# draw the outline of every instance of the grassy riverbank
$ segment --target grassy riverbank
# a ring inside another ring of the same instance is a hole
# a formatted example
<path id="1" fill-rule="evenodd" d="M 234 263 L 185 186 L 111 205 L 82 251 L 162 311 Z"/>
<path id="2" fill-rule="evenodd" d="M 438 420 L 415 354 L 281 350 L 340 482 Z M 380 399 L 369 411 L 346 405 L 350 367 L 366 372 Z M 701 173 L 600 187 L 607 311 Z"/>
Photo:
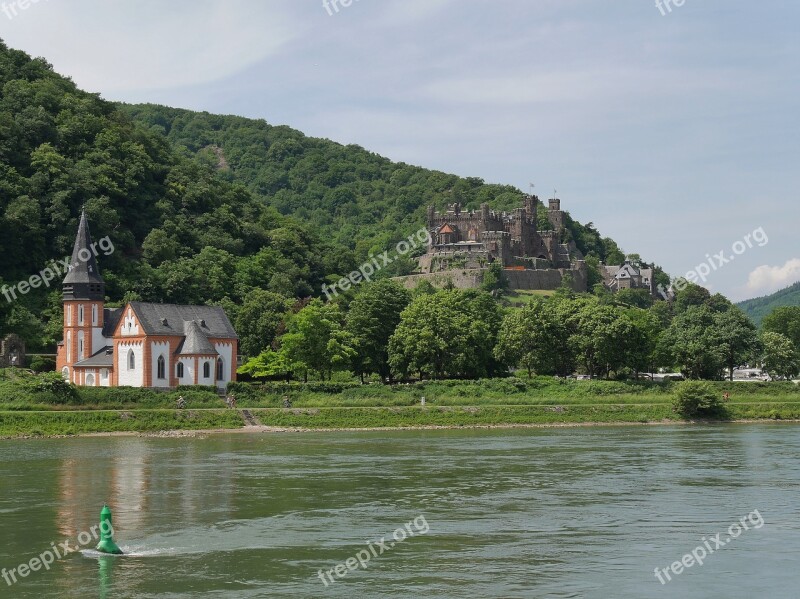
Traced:
<path id="1" fill-rule="evenodd" d="M 171 430 L 235 429 L 250 425 L 296 429 L 335 429 L 445 426 L 449 427 L 680 422 L 684 420 L 672 410 L 674 383 L 557 380 L 550 378 L 428 382 L 395 386 L 330 383 L 249 385 L 237 384 L 231 390 L 236 396 L 239 410 L 228 410 L 213 389 L 185 388 L 166 393 L 140 389 L 74 389 L 64 397 L 33 379 L 0 377 L 0 437 L 45 436 L 108 432 L 149 432 Z M 718 420 L 800 420 L 800 388 L 792 383 L 735 383 L 711 382 L 715 392 L 731 394 Z M 175 410 L 175 402 L 180 395 L 187 399 L 187 410 Z M 290 409 L 282 408 L 284 397 L 293 402 Z M 423 396 L 427 404 L 419 405 Z"/>

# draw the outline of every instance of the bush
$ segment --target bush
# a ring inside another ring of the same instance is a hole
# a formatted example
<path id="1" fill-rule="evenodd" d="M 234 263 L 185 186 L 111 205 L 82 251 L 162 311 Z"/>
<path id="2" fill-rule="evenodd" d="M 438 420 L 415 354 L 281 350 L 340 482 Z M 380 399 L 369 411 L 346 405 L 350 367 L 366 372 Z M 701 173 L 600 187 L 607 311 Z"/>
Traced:
<path id="1" fill-rule="evenodd" d="M 78 395 L 75 387 L 68 382 L 64 380 L 60 373 L 51 372 L 37 375 L 26 381 L 27 386 L 36 394 L 41 394 L 55 404 L 65 404 L 76 400 Z"/>
<path id="2" fill-rule="evenodd" d="M 350 389 L 357 388 L 362 386 L 360 382 L 343 382 L 317 381 L 319 382 L 300 383 L 302 382 L 282 383 L 276 382 L 259 384 L 255 383 L 235 382 L 228 383 L 228 393 L 250 397 L 265 395 L 281 395 L 293 393 L 311 393 L 338 394 Z"/>
<path id="3" fill-rule="evenodd" d="M 38 373 L 55 371 L 56 363 L 52 358 L 37 355 L 32 357 L 30 361 L 30 369 Z"/>
<path id="4" fill-rule="evenodd" d="M 673 402 L 673 407 L 674 411 L 686 417 L 705 416 L 710 416 L 718 414 L 722 411 L 722 404 L 719 393 L 708 383 L 697 381 L 685 381 L 677 385 Z"/>

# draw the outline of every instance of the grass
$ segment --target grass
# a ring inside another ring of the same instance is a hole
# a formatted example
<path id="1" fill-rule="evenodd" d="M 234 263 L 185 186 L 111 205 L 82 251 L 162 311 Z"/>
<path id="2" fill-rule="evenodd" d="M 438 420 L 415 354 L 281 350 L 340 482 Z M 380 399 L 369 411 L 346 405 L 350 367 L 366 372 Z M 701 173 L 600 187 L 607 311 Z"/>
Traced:
<path id="1" fill-rule="evenodd" d="M 652 422 L 678 418 L 668 405 L 631 405 L 576 406 L 458 406 L 367 408 L 363 407 L 345 408 L 295 408 L 287 410 L 257 410 L 253 413 L 263 425 L 293 428 L 371 428 L 441 426 L 455 427 L 552 424 L 569 423 L 593 423 L 598 422 L 619 423 Z"/>
<path id="2" fill-rule="evenodd" d="M 240 412 L 228 410 L 203 410 L 197 411 L 155 410 L 116 411 L 66 412 L 0 412 L 0 437 L 35 436 L 55 436 L 102 432 L 149 432 L 169 430 L 196 430 L 220 428 L 233 429 L 243 427 L 243 420 Z"/>
<path id="3" fill-rule="evenodd" d="M 503 295 L 503 299 L 509 306 L 516 307 L 523 307 L 527 305 L 536 298 L 544 298 L 553 296 L 556 292 L 555 290 L 514 290 L 512 291 L 508 291 Z"/>
<path id="4" fill-rule="evenodd" d="M 235 385 L 238 408 L 250 410 L 260 424 L 291 428 L 374 428 L 428 426 L 470 426 L 657 422 L 682 420 L 672 409 L 674 382 L 656 383 L 645 381 L 599 381 L 556 380 L 550 377 L 514 378 L 468 381 L 429 381 L 407 385 L 340 385 L 298 384 Z M 0 437 L 69 435 L 94 432 L 184 430 L 239 428 L 245 424 L 241 412 L 222 409 L 222 401 L 211 389 L 187 388 L 165 393 L 142 389 L 78 389 L 78 395 L 65 403 L 33 389 L 27 382 L 0 377 Z M 791 383 L 740 383 L 712 382 L 711 386 L 718 394 L 731 393 L 722 419 L 800 420 L 800 387 Z M 175 410 L 175 401 L 182 394 L 189 404 L 186 410 Z M 293 409 L 282 409 L 284 396 L 292 401 Z M 426 407 L 419 406 L 424 395 Z"/>

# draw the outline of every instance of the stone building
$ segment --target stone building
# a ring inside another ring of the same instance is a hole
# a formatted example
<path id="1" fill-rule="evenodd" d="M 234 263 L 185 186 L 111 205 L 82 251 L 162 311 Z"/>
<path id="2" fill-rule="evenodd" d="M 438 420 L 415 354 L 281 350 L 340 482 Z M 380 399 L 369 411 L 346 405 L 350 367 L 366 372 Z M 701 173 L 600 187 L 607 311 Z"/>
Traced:
<path id="1" fill-rule="evenodd" d="M 601 274 L 603 277 L 605 286 L 611 291 L 616 292 L 622 289 L 647 289 L 652 296 L 656 297 L 656 288 L 654 278 L 654 270 L 651 268 L 642 268 L 633 264 L 627 260 L 622 266 L 601 266 Z"/>
<path id="2" fill-rule="evenodd" d="M 57 347 L 57 368 L 66 380 L 81 386 L 120 386 L 170 388 L 180 385 L 203 385 L 223 388 L 236 379 L 238 338 L 222 307 L 187 306 L 130 302 L 121 308 L 104 308 L 105 287 L 96 262 L 86 216 L 83 212 L 74 246 L 70 270 L 62 283 L 64 312 L 63 339 Z"/>
<path id="3" fill-rule="evenodd" d="M 547 214 L 552 229 L 539 231 L 538 222 L 539 197 L 532 195 L 524 195 L 522 206 L 509 213 L 492 210 L 485 203 L 476 211 L 465 211 L 457 202 L 444 212 L 437 212 L 434 207 L 428 207 L 427 220 L 430 242 L 426 252 L 419 260 L 420 274 L 405 278 L 405 283 L 411 287 L 425 277 L 436 284 L 446 274 L 456 286 L 470 287 L 482 276 L 480 271 L 497 262 L 508 270 L 511 285 L 526 289 L 553 289 L 559 286 L 564 275 L 569 273 L 575 290 L 586 291 L 586 268 L 583 256 L 573 242 L 565 243 L 564 215 L 559 199 L 550 199 Z"/>
<path id="4" fill-rule="evenodd" d="M 25 344 L 21 338 L 15 334 L 8 334 L 0 343 L 0 368 L 17 367 L 24 367 L 26 362 Z"/>

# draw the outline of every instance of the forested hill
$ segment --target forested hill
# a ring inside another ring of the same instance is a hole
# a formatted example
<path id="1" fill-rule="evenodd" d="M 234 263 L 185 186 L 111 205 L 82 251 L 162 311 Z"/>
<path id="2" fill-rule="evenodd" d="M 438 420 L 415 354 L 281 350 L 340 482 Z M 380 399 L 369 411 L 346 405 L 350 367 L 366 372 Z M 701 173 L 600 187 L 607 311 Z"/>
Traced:
<path id="1" fill-rule="evenodd" d="M 391 242 L 407 235 L 425 222 L 425 208 L 430 205 L 444 206 L 458 201 L 468 210 L 476 209 L 485 201 L 495 208 L 510 211 L 521 204 L 521 191 L 515 187 L 487 184 L 480 178 L 466 178 L 392 161 L 354 145 L 345 146 L 326 139 L 313 138 L 286 126 L 273 126 L 265 121 L 233 116 L 224 116 L 154 105 L 123 105 L 121 109 L 151 130 L 163 135 L 186 154 L 217 170 L 223 179 L 245 185 L 254 195 L 284 215 L 291 215 L 312 225 L 314 229 L 341 246 L 352 249 L 360 262 L 371 251 L 381 251 Z M 584 226 L 567 217 L 570 234 L 584 253 L 593 253 L 602 260 L 619 261 L 623 257 L 614 241 L 602 238 L 591 224 Z M 549 226 L 546 218 L 541 218 L 542 225 Z"/>
<path id="2" fill-rule="evenodd" d="M 775 308 L 786 306 L 800 306 L 800 281 L 788 287 L 778 291 L 770 295 L 740 302 L 737 305 L 759 326 L 766 315 L 770 314 Z"/>
<path id="3" fill-rule="evenodd" d="M 512 187 L 486 184 L 480 179 L 460 177 L 391 161 L 355 145 L 346 146 L 324 139 L 308 137 L 301 132 L 285 126 L 273 126 L 264 121 L 232 116 L 223 116 L 153 105 L 120 105 L 125 112 L 155 133 L 162 134 L 174 145 L 217 171 L 222 179 L 244 184 L 252 193 L 283 214 L 295 216 L 325 236 L 333 237 L 339 245 L 354 249 L 364 258 L 368 250 L 383 250 L 387 243 L 406 235 L 423 222 L 426 205 L 459 201 L 471 208 L 483 202 L 512 206 L 520 201 L 520 192 Z"/>
<path id="4" fill-rule="evenodd" d="M 486 201 L 496 208 L 509 209 L 520 203 L 519 190 L 392 162 L 356 146 L 345 146 L 259 121 L 151 106 L 120 106 L 78 89 L 72 81 L 57 74 L 44 59 L 35 59 L 0 42 L 0 253 L 0 284 L 17 285 L 70 253 L 81 207 L 85 206 L 95 239 L 108 235 L 116 248 L 111 256 L 101 256 L 100 265 L 111 301 L 122 301 L 124 297 L 160 302 L 223 304 L 234 315 L 256 289 L 273 294 L 263 301 L 318 295 L 324 279 L 350 272 L 373 250 L 382 251 L 423 224 L 425 205 L 460 201 L 471 209 Z M 0 296 L 0 335 L 11 330 L 22 335 L 33 350 L 53 346 L 61 334 L 60 290 L 37 288 L 9 303 Z M 602 239 L 590 225 L 585 227 L 567 219 L 581 249 L 621 257 L 614 242 Z M 394 268 L 408 268 L 410 264 L 396 261 Z"/>

